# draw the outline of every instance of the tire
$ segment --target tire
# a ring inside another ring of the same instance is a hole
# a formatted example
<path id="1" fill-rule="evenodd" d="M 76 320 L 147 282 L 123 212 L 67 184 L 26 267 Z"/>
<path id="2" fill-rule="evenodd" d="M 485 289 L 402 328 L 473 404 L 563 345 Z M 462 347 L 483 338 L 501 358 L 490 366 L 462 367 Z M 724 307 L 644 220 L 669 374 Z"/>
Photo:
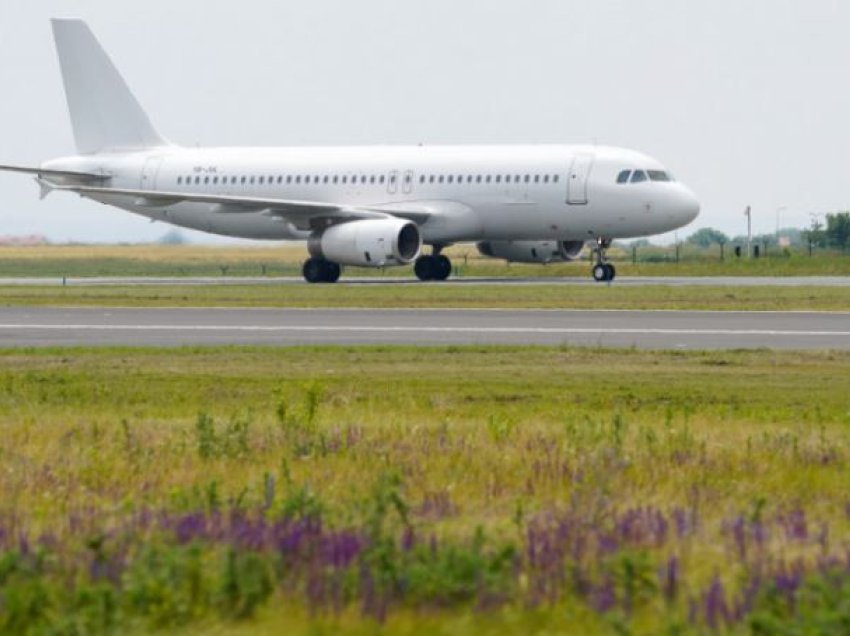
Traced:
<path id="1" fill-rule="evenodd" d="M 418 259 L 415 264 L 414 270 L 417 277 L 421 281 L 430 281 L 435 279 L 436 267 L 435 259 L 430 256 L 423 256 Z"/>
<path id="2" fill-rule="evenodd" d="M 331 284 L 336 283 L 339 279 L 341 275 L 341 266 L 338 264 L 330 262 L 324 262 L 324 271 L 323 282 Z"/>
<path id="3" fill-rule="evenodd" d="M 446 281 L 451 276 L 452 270 L 452 264 L 449 258 L 441 255 L 435 258 L 435 265 L 433 279 L 440 281 Z"/>
<path id="4" fill-rule="evenodd" d="M 325 278 L 325 274 L 324 261 L 317 259 L 309 259 L 304 264 L 302 269 L 303 277 L 308 283 L 313 284 L 324 282 Z"/>
<path id="5" fill-rule="evenodd" d="M 616 277 L 616 270 L 614 266 L 610 264 L 606 264 L 605 266 L 607 270 L 607 276 L 606 280 L 609 282 L 614 281 Z"/>
<path id="6" fill-rule="evenodd" d="M 598 264 L 593 267 L 592 274 L 595 281 L 600 282 L 606 282 L 608 279 L 608 266 L 604 264 Z"/>

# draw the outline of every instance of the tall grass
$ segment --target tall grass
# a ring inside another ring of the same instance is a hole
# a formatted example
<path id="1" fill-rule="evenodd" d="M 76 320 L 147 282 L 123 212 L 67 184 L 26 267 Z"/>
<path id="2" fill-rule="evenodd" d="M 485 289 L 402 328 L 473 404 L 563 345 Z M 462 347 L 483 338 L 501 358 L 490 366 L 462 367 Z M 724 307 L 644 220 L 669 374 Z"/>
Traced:
<path id="1" fill-rule="evenodd" d="M 79 633 L 208 629 L 367 632 L 380 628 L 417 634 L 446 630 L 535 632 L 699 633 L 792 630 L 835 634 L 848 618 L 850 505 L 845 482 L 850 460 L 850 355 L 835 353 L 665 353 L 535 348 L 375 348 L 316 349 L 67 350 L 0 353 L 0 490 L 0 631 Z"/>

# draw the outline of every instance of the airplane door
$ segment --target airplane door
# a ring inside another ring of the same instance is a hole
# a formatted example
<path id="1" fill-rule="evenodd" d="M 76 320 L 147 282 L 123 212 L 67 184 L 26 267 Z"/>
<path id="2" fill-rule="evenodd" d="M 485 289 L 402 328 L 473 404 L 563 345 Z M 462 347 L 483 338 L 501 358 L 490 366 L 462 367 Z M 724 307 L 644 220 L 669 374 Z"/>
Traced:
<path id="1" fill-rule="evenodd" d="M 163 158 L 151 158 L 147 160 L 143 168 L 141 176 L 140 185 L 140 190 L 155 190 L 157 178 L 163 162 Z"/>
<path id="2" fill-rule="evenodd" d="M 398 191 L 398 187 L 399 175 L 398 171 L 393 171 L 389 173 L 388 182 L 388 194 L 396 194 Z"/>
<path id="3" fill-rule="evenodd" d="M 588 180 L 594 161 L 594 156 L 591 154 L 578 154 L 573 161 L 568 178 L 568 184 L 567 203 L 571 205 L 585 205 L 589 202 L 588 195 Z"/>

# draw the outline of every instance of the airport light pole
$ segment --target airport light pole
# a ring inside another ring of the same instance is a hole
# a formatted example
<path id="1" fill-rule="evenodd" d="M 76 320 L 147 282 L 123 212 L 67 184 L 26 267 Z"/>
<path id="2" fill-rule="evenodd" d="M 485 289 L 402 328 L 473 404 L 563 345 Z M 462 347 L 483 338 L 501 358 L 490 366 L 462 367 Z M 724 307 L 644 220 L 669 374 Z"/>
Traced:
<path id="1" fill-rule="evenodd" d="M 751 206 L 747 206 L 747 207 L 744 213 L 747 217 L 747 259 L 752 258 L 752 223 Z"/>
<path id="2" fill-rule="evenodd" d="M 783 205 L 776 208 L 776 232 L 777 246 L 779 241 L 780 227 L 780 223 L 781 213 L 788 210 L 787 206 Z"/>

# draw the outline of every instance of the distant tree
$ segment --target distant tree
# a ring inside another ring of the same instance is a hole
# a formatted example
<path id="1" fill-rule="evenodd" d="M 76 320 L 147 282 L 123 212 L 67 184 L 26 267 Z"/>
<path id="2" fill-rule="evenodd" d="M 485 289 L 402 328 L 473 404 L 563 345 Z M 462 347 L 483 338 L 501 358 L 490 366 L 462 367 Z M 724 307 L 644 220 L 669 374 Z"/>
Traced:
<path id="1" fill-rule="evenodd" d="M 830 244 L 843 250 L 847 249 L 850 239 L 850 212 L 845 211 L 826 215 L 827 225 L 825 231 L 827 240 Z"/>
<path id="2" fill-rule="evenodd" d="M 188 242 L 179 230 L 171 230 L 165 234 L 158 240 L 158 244 L 171 246 L 182 245 L 186 244 Z"/>
<path id="3" fill-rule="evenodd" d="M 826 247 L 827 243 L 826 233 L 823 224 L 819 221 L 817 216 L 813 215 L 811 227 L 803 232 L 804 237 L 810 245 L 822 248 Z"/>
<path id="4" fill-rule="evenodd" d="M 729 237 L 724 233 L 718 230 L 711 228 L 702 228 L 686 239 L 686 242 L 700 247 L 707 248 L 714 244 L 724 245 L 729 242 Z"/>
<path id="5" fill-rule="evenodd" d="M 633 248 L 639 248 L 652 247 L 653 245 L 649 239 L 645 238 L 641 238 L 632 241 L 628 243 L 628 247 Z"/>

